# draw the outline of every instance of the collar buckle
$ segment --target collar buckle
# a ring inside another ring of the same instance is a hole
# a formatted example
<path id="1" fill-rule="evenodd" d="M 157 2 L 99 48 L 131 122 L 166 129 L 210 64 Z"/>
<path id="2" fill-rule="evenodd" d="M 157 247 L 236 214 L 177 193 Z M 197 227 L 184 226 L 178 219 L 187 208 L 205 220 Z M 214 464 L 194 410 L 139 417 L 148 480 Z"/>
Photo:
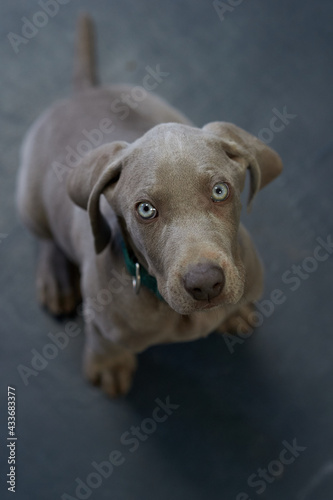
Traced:
<path id="1" fill-rule="evenodd" d="M 135 264 L 135 275 L 132 279 L 132 281 L 133 289 L 136 295 L 138 295 L 141 287 L 141 274 L 140 265 L 137 261 Z"/>

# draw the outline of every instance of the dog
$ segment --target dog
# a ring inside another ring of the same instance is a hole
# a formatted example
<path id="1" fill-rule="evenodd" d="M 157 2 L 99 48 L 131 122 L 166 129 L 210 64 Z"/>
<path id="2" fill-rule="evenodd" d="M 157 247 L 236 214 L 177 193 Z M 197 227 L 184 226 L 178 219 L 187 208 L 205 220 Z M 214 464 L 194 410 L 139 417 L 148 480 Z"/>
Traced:
<path id="1" fill-rule="evenodd" d="M 248 233 L 240 222 L 241 204 L 240 198 L 248 170 L 250 174 L 249 207 L 256 193 L 280 174 L 282 165 L 279 155 L 253 135 L 230 123 L 216 121 L 198 129 L 181 113 L 153 94 L 145 92 L 145 98 L 120 114 L 122 98 L 134 90 L 129 85 L 98 86 L 94 60 L 93 25 L 89 16 L 83 14 L 79 20 L 74 77 L 74 96 L 56 103 L 39 117 L 27 133 L 22 146 L 17 191 L 17 205 L 21 220 L 39 239 L 37 286 L 39 300 L 53 315 L 66 315 L 75 311 L 81 300 L 86 335 L 83 364 L 86 377 L 112 397 L 127 394 L 137 365 L 136 354 L 155 344 L 199 339 L 214 331 L 245 331 L 250 328 L 253 303 L 261 297 L 263 278 L 262 265 Z"/>

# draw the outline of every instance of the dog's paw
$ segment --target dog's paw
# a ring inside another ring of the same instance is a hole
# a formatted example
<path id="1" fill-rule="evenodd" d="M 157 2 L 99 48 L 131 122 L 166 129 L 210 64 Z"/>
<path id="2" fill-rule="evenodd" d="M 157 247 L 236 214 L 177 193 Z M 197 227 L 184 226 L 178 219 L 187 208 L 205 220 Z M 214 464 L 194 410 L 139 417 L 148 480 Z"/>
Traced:
<path id="1" fill-rule="evenodd" d="M 74 264 L 70 263 L 62 252 L 51 242 L 43 242 L 41 249 L 37 271 L 36 288 L 37 286 L 37 296 L 40 303 L 45 308 L 52 314 L 56 316 L 69 315 L 74 312 L 81 299 L 79 280 L 79 273 Z"/>
<path id="2" fill-rule="evenodd" d="M 217 333 L 222 333 L 248 334 L 252 332 L 254 328 L 253 321 L 253 313 L 255 310 L 255 306 L 251 303 L 245 305 L 240 307 L 237 311 L 227 318 L 217 329 Z"/>
<path id="3" fill-rule="evenodd" d="M 49 311 L 53 316 L 67 316 L 73 314 L 80 301 L 80 294 L 72 290 L 62 288 L 58 281 L 53 276 L 49 275 L 37 280 L 37 294 L 39 303 Z"/>
<path id="4" fill-rule="evenodd" d="M 109 396 L 113 398 L 119 396 L 126 395 L 130 390 L 132 383 L 133 375 L 137 367 L 137 363 L 135 355 L 128 351 L 122 351 L 116 354 L 110 353 L 101 354 L 86 350 L 84 357 L 83 369 L 86 377 L 92 384 L 99 386 Z"/>

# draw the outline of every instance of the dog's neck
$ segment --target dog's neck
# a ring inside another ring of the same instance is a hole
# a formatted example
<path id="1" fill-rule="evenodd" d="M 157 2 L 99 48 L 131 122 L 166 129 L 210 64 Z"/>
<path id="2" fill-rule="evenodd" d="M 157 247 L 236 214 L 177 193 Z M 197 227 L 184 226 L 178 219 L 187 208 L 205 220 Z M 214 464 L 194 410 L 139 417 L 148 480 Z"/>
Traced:
<path id="1" fill-rule="evenodd" d="M 160 300 L 164 300 L 160 294 L 158 290 L 157 281 L 155 277 L 149 274 L 145 267 L 140 263 L 134 251 L 132 246 L 127 243 L 122 236 L 121 243 L 121 247 L 127 270 L 133 278 L 133 288 L 136 294 L 138 294 L 142 285 L 147 288 Z"/>

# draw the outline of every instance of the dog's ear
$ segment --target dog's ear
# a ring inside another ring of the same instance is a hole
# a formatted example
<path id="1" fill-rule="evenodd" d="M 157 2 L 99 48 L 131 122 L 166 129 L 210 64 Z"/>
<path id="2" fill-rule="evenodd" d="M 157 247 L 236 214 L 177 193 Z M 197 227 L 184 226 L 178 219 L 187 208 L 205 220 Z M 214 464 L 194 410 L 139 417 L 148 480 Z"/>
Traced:
<path id="1" fill-rule="evenodd" d="M 111 234 L 110 227 L 100 211 L 99 204 L 100 196 L 105 187 L 110 183 L 114 183 L 119 179 L 122 166 L 122 161 L 126 153 L 128 143 L 119 141 L 107 144 L 99 147 L 87 154 L 68 176 L 67 187 L 67 191 L 72 201 L 80 207 L 88 211 L 94 238 L 96 253 L 100 253 L 105 248 L 109 241 Z"/>
<path id="2" fill-rule="evenodd" d="M 219 137 L 222 143 L 223 148 L 228 156 L 242 166 L 244 172 L 243 181 L 244 186 L 246 169 L 249 167 L 251 184 L 248 202 L 248 209 L 250 209 L 251 203 L 257 192 L 277 177 L 281 172 L 283 167 L 281 159 L 277 153 L 253 135 L 238 127 L 230 123 L 224 122 L 213 122 L 204 126 L 203 130 Z"/>

